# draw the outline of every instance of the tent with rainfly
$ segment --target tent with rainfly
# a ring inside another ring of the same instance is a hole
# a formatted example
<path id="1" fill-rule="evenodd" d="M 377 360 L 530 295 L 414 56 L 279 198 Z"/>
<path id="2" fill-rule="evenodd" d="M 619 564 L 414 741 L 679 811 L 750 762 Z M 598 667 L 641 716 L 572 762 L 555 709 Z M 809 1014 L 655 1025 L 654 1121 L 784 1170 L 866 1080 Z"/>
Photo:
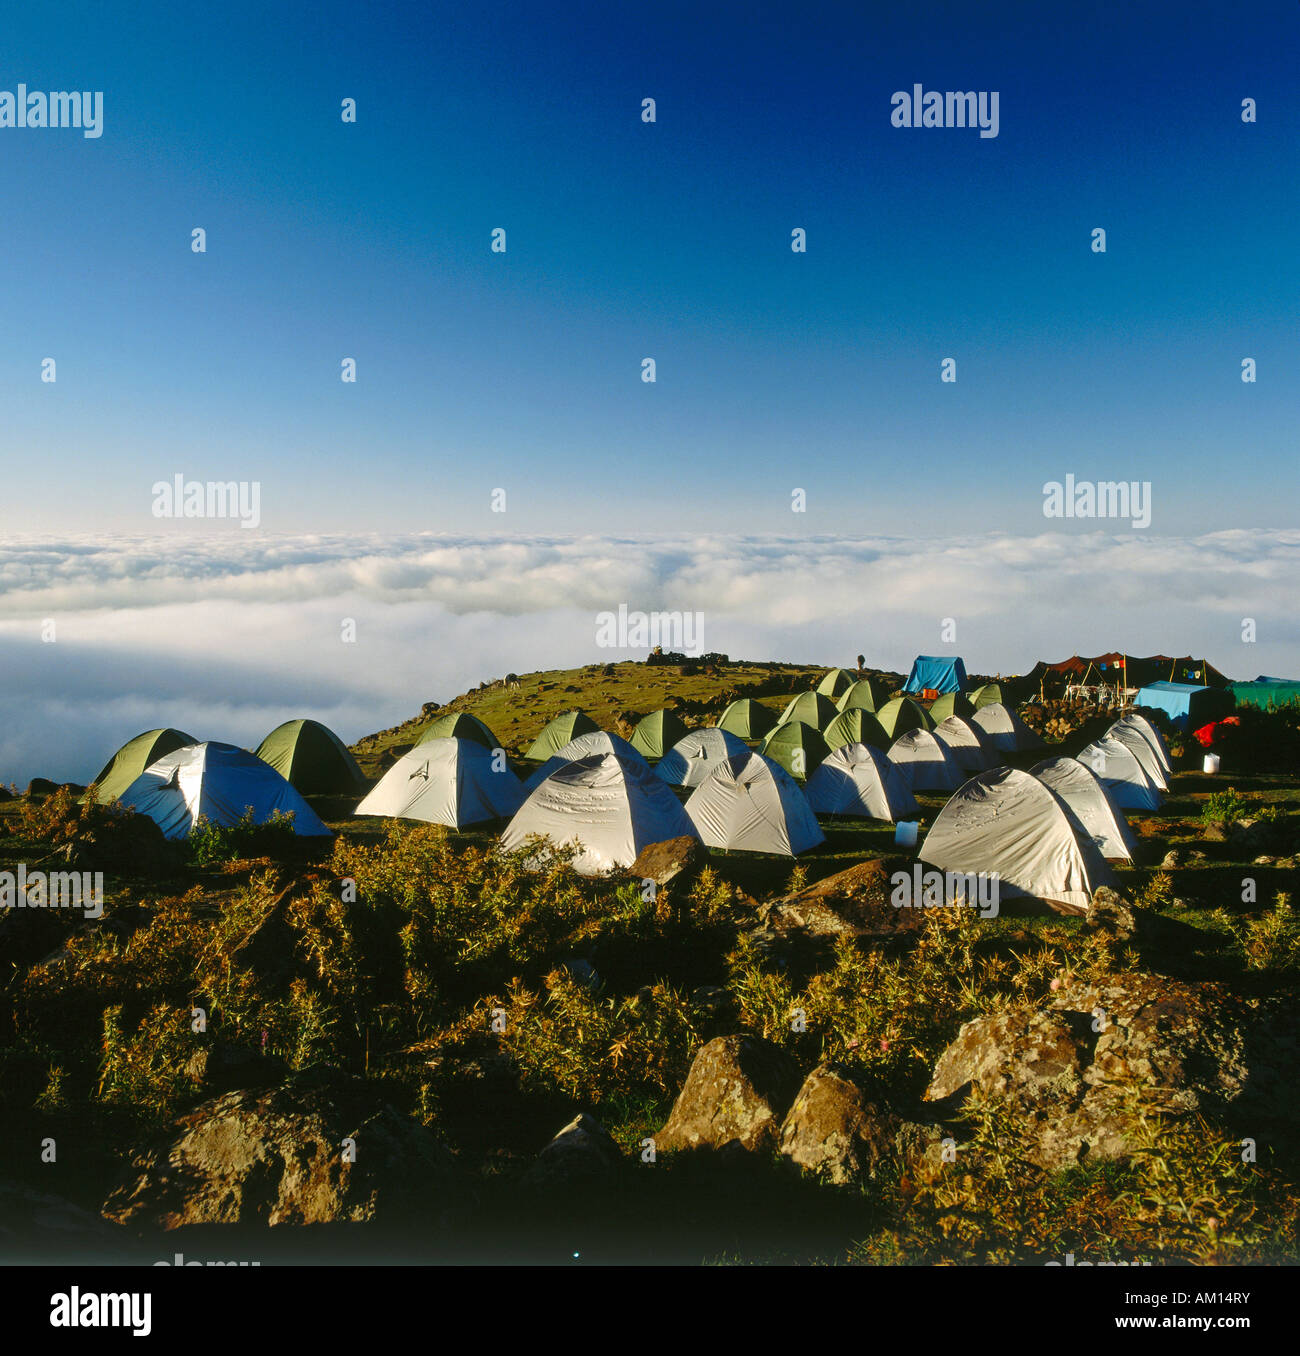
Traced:
<path id="1" fill-rule="evenodd" d="M 953 715 L 938 723 L 932 732 L 935 738 L 947 746 L 959 768 L 966 774 L 982 772 L 1001 764 L 1003 760 L 998 750 L 986 734 L 972 721 Z"/>
<path id="2" fill-rule="evenodd" d="M 542 762 L 551 757 L 577 737 L 589 733 L 596 732 L 599 728 L 594 721 L 581 710 L 573 709 L 560 714 L 548 723 L 533 742 L 526 755 L 529 760 Z"/>
<path id="3" fill-rule="evenodd" d="M 799 780 L 805 780 L 830 751 L 818 729 L 796 720 L 779 724 L 759 746 L 759 752 L 779 765 Z"/>
<path id="4" fill-rule="evenodd" d="M 525 780 L 525 790 L 531 792 L 548 776 L 564 764 L 596 754 L 613 754 L 619 757 L 648 767 L 646 760 L 629 742 L 615 734 L 597 730 L 579 736 L 549 758 Z"/>
<path id="5" fill-rule="evenodd" d="M 596 875 L 631 866 L 645 845 L 683 836 L 699 836 L 673 792 L 638 755 L 635 761 L 612 752 L 592 754 L 564 764 L 544 779 L 529 795 L 502 835 L 499 846 L 507 852 L 523 847 L 528 838 L 536 834 L 558 845 L 578 848 L 573 867 L 579 874 Z"/>
<path id="6" fill-rule="evenodd" d="M 792 722 L 801 721 L 819 731 L 827 726 L 837 713 L 834 703 L 827 697 L 815 691 L 807 691 L 797 695 L 787 705 L 782 714 L 778 723 L 784 725 Z"/>
<path id="7" fill-rule="evenodd" d="M 815 690 L 829 699 L 833 702 L 837 701 L 854 683 L 854 675 L 841 668 L 834 668 L 827 672 L 819 682 Z"/>
<path id="8" fill-rule="evenodd" d="M 224 743 L 209 742 L 185 746 L 156 761 L 122 793 L 121 802 L 154 820 L 169 840 L 186 838 L 200 817 L 220 826 L 234 825 L 251 809 L 254 824 L 265 824 L 275 813 L 292 814 L 294 833 L 301 836 L 328 836 L 331 832 L 287 779 L 254 754 Z"/>
<path id="9" fill-rule="evenodd" d="M 1104 785 L 1088 766 L 1073 757 L 1053 757 L 1036 764 L 1029 772 L 1052 790 L 1071 810 L 1103 857 L 1109 860 L 1132 860 L 1136 849 L 1136 841 L 1123 814 Z"/>
<path id="10" fill-rule="evenodd" d="M 977 708 L 971 720 L 991 741 L 1000 753 L 1012 753 L 1036 749 L 1043 746 L 1043 740 L 1029 728 L 1012 709 L 998 702 Z"/>
<path id="11" fill-rule="evenodd" d="M 784 769 L 757 753 L 747 751 L 723 762 L 692 792 L 685 809 L 703 843 L 714 848 L 795 856 L 826 841 L 804 793 Z"/>
<path id="12" fill-rule="evenodd" d="M 1163 800 L 1160 790 L 1150 779 L 1141 762 L 1129 746 L 1108 734 L 1079 751 L 1078 758 L 1102 781 L 1115 804 L 1123 810 L 1159 810 Z"/>
<path id="13" fill-rule="evenodd" d="M 772 710 L 756 700 L 745 698 L 734 701 L 726 707 L 716 726 L 744 740 L 757 740 L 767 735 L 777 725 L 777 717 Z"/>
<path id="14" fill-rule="evenodd" d="M 819 765 L 807 782 L 806 793 L 810 806 L 819 814 L 863 817 L 891 822 L 920 812 L 920 808 L 898 767 L 880 750 L 861 743 L 853 743 L 838 747 Z"/>
<path id="15" fill-rule="evenodd" d="M 379 816 L 413 819 L 460 829 L 470 825 L 515 814 L 525 799 L 524 789 L 504 759 L 471 738 L 441 738 L 421 741 L 391 766 L 354 812 L 358 816 Z"/>
<path id="16" fill-rule="evenodd" d="M 439 717 L 425 730 L 420 739 L 421 743 L 442 738 L 472 739 L 490 751 L 500 747 L 500 742 L 490 728 L 479 718 L 467 712 L 452 712 Z"/>
<path id="17" fill-rule="evenodd" d="M 687 734 L 687 728 L 681 718 L 673 712 L 665 709 L 653 712 L 643 717 L 638 723 L 631 737 L 630 745 L 647 759 L 660 759 Z"/>
<path id="18" fill-rule="evenodd" d="M 1062 800 L 1038 778 L 1013 768 L 998 768 L 968 780 L 940 811 L 918 854 L 920 860 L 940 870 L 966 876 L 997 877 L 998 898 L 1028 897 L 1053 903 L 1067 912 L 1086 913 L 1096 888 L 1117 883 L 1094 843 Z"/>
<path id="19" fill-rule="evenodd" d="M 886 684 L 878 679 L 868 677 L 856 680 L 838 699 L 837 707 L 840 712 L 859 707 L 872 711 L 878 710 L 889 698 L 889 690 Z"/>
<path id="20" fill-rule="evenodd" d="M 833 750 L 846 744 L 864 743 L 887 751 L 891 740 L 873 713 L 863 708 L 855 707 L 841 712 L 824 730 L 823 737 L 828 747 Z"/>
<path id="21" fill-rule="evenodd" d="M 719 728 L 701 728 L 689 732 L 672 747 L 659 762 L 655 769 L 656 774 L 668 784 L 692 788 L 702 783 L 722 761 L 747 752 L 747 747 L 739 737 Z"/>
<path id="22" fill-rule="evenodd" d="M 898 697 L 891 700 L 875 712 L 877 719 L 887 735 L 892 739 L 915 729 L 933 729 L 934 722 L 927 711 L 909 697 Z"/>
<path id="23" fill-rule="evenodd" d="M 964 779 L 964 774 L 947 746 L 939 740 L 933 732 L 925 730 L 912 730 L 896 739 L 890 748 L 888 756 L 899 770 L 912 792 L 943 793 L 955 791 Z"/>
<path id="24" fill-rule="evenodd" d="M 365 787 L 366 779 L 351 753 L 334 732 L 319 722 L 308 719 L 298 719 L 283 723 L 267 735 L 255 751 L 256 755 L 305 795 L 355 794 Z"/>
<path id="25" fill-rule="evenodd" d="M 95 797 L 100 802 L 107 802 L 118 798 L 152 763 L 178 749 L 196 743 L 192 737 L 176 729 L 167 727 L 147 731 L 132 738 L 117 751 L 94 780 Z"/>
<path id="26" fill-rule="evenodd" d="M 967 686 L 967 678 L 963 660 L 956 656 L 917 656 L 902 691 L 913 694 L 931 691 L 939 693 L 964 692 Z"/>

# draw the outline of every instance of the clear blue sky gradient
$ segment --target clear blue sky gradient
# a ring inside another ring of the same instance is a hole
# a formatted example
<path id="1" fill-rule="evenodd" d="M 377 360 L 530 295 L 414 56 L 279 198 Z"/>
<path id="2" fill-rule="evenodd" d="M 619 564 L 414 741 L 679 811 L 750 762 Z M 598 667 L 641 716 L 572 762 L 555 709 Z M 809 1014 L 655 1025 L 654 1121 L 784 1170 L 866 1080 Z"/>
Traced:
<path id="1" fill-rule="evenodd" d="M 1157 533 L 1294 524 L 1300 297 L 1300 4 L 1265 5 L 603 5 L 11 6 L 0 42 L 0 89 L 103 89 L 105 132 L 0 130 L 0 247 L 0 467 L 8 530 L 151 530 L 150 485 L 173 476 L 262 481 L 264 530 L 884 532 L 925 535 L 990 528 L 1042 532 L 1041 482 L 1065 476 L 1152 480 Z M 1001 134 L 892 128 L 889 96 L 911 86 L 1000 91 Z M 804 520 L 788 511 L 794 485 L 810 495 Z M 956 386 L 939 383 L 942 357 L 959 360 Z M 359 362 L 356 386 L 338 380 L 343 356 Z M 1258 359 L 1258 384 L 1240 382 L 1241 358 Z M 488 511 L 495 486 L 509 491 L 508 514 Z M 342 98 L 357 99 L 357 125 L 340 122 Z M 57 385 L 38 380 L 46 356 L 58 360 Z M 641 358 L 657 359 L 657 384 L 640 381 Z M 192 227 L 207 230 L 207 254 L 190 252 Z M 795 226 L 808 230 L 806 256 L 788 247 Z M 488 248 L 496 226 L 509 232 L 504 257 Z M 1106 255 L 1089 250 L 1094 226 L 1108 231 Z M 640 121 L 641 98 L 657 99 L 657 123 Z M 1258 123 L 1240 121 L 1244 97 L 1258 100 Z"/>

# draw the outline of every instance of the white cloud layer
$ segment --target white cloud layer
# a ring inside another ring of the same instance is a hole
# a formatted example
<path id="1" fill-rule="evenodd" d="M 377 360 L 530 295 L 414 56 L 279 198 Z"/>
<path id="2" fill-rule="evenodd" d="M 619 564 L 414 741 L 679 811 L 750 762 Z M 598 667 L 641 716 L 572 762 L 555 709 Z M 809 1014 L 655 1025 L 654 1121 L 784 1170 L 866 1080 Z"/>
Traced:
<path id="1" fill-rule="evenodd" d="M 1293 600 L 1300 594 L 1300 531 L 1229 531 L 1187 539 L 1130 532 L 1126 535 L 1047 532 L 1031 538 L 995 534 L 943 539 L 696 536 L 483 539 L 428 535 L 255 537 L 237 531 L 202 537 L 179 531 L 147 538 L 12 539 L 0 545 L 0 780 L 24 782 L 36 775 L 87 781 L 122 741 L 151 726 L 173 724 L 196 736 L 253 745 L 280 720 L 310 714 L 349 739 L 407 718 L 426 700 L 443 700 L 487 677 L 629 656 L 597 649 L 595 613 L 619 608 L 702 612 L 704 646 L 737 656 L 845 664 L 861 651 L 872 665 L 905 670 L 915 653 L 958 652 L 972 672 L 1022 672 L 1036 660 L 1113 648 L 1204 655 L 1231 676 L 1300 672 L 1300 629 Z M 1256 619 L 1258 643 L 1242 643 L 1242 619 Z M 343 618 L 356 619 L 356 644 L 340 641 Z M 955 621 L 956 644 L 939 639 L 944 618 Z M 41 640 L 45 622 L 54 622 L 54 643 Z"/>

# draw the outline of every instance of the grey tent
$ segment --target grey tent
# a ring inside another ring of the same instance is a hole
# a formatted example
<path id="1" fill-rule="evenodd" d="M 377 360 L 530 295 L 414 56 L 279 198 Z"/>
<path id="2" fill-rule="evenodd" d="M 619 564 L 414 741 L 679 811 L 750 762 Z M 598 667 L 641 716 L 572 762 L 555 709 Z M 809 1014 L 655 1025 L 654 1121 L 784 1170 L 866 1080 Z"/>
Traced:
<path id="1" fill-rule="evenodd" d="M 899 768 L 880 750 L 861 743 L 849 743 L 836 748 L 817 768 L 807 782 L 806 793 L 810 805 L 819 814 L 863 817 L 893 822 L 921 811 Z"/>
<path id="2" fill-rule="evenodd" d="M 1158 752 L 1144 733 L 1137 727 L 1116 722 L 1107 732 L 1108 736 L 1127 746 L 1133 753 L 1154 785 L 1162 792 L 1169 790 L 1169 783 Z"/>
<path id="3" fill-rule="evenodd" d="M 737 736 L 719 728 L 701 728 L 689 732 L 668 751 L 655 768 L 656 775 L 670 785 L 694 787 L 705 781 L 719 763 L 748 751 L 743 741 Z"/>
<path id="4" fill-rule="evenodd" d="M 1112 731 L 1122 727 L 1134 729 L 1144 737 L 1153 749 L 1166 778 L 1173 772 L 1172 760 L 1167 744 L 1156 726 L 1143 714 L 1136 712 L 1129 712 L 1114 723 Z"/>
<path id="5" fill-rule="evenodd" d="M 971 719 L 990 739 L 996 748 L 1003 753 L 1011 753 L 1036 749 L 1043 746 L 1043 740 L 1023 723 L 1017 714 L 1008 707 L 997 702 L 978 707 Z"/>
<path id="6" fill-rule="evenodd" d="M 521 807 L 526 793 L 502 754 L 490 751 L 473 738 L 442 738 L 421 741 L 389 768 L 375 788 L 359 803 L 355 815 L 405 818 L 446 825 L 458 829 L 495 818 L 511 816 Z"/>
<path id="7" fill-rule="evenodd" d="M 1124 816 L 1101 781 L 1086 765 L 1075 758 L 1055 757 L 1039 762 L 1030 772 L 1051 789 L 1072 811 L 1103 857 L 1109 860 L 1132 860 L 1136 847 L 1136 842 Z"/>
<path id="8" fill-rule="evenodd" d="M 1129 746 L 1107 734 L 1081 751 L 1078 757 L 1105 785 L 1115 804 L 1122 809 L 1159 810 L 1163 800 L 1161 791 L 1148 776 L 1142 763 Z"/>
<path id="9" fill-rule="evenodd" d="M 579 736 L 566 745 L 530 774 L 524 783 L 526 791 L 531 792 L 548 776 L 564 764 L 595 754 L 614 754 L 627 760 L 649 766 L 644 757 L 627 741 L 615 734 L 597 730 Z"/>
<path id="10" fill-rule="evenodd" d="M 960 769 L 967 774 L 982 772 L 1001 764 L 1003 760 L 997 748 L 985 733 L 972 721 L 953 714 L 940 722 L 932 732 L 935 738 L 947 746 Z"/>
<path id="11" fill-rule="evenodd" d="M 956 790 L 964 779 L 963 773 L 947 746 L 929 730 L 913 730 L 895 740 L 889 751 L 889 758 L 898 767 L 910 789 L 914 792 L 942 793 Z"/>
<path id="12" fill-rule="evenodd" d="M 685 809 L 702 840 L 710 847 L 794 856 L 824 842 L 824 837 L 803 791 L 784 769 L 760 755 L 749 751 L 724 761 L 692 792 Z"/>

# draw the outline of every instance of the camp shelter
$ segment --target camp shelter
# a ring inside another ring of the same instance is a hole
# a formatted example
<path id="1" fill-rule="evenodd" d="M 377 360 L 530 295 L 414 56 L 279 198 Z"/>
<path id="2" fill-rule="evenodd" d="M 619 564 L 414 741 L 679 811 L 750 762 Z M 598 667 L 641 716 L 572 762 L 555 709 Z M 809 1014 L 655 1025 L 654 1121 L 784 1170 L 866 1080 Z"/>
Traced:
<path id="1" fill-rule="evenodd" d="M 631 746 L 648 759 L 659 759 L 687 733 L 687 728 L 679 716 L 668 710 L 658 710 L 643 717 L 636 726 L 630 739 Z"/>
<path id="2" fill-rule="evenodd" d="M 1134 698 L 1134 706 L 1160 710 L 1166 713 L 1175 729 L 1186 730 L 1219 719 L 1231 713 L 1234 703 L 1232 690 L 1164 681 L 1148 684 L 1140 688 Z"/>
<path id="3" fill-rule="evenodd" d="M 1027 677 L 1028 686 L 1049 696 L 1059 695 L 1069 684 L 1134 688 L 1157 682 L 1198 683 L 1214 688 L 1227 687 L 1228 679 L 1206 660 L 1189 657 L 1176 658 L 1164 655 L 1136 656 L 1120 652 L 1109 652 L 1091 657 L 1072 656 L 1069 660 L 1054 662 L 1039 661 Z"/>
<path id="4" fill-rule="evenodd" d="M 469 737 L 422 740 L 394 763 L 354 811 L 357 816 L 383 816 L 412 819 L 458 828 L 514 814 L 524 802 L 525 790 L 501 753 L 489 750 L 475 739 Z"/>
<path id="5" fill-rule="evenodd" d="M 746 698 L 734 701 L 726 707 L 716 726 L 745 740 L 757 740 L 762 738 L 777 725 L 777 717 L 771 709 L 756 700 Z"/>
<path id="6" fill-rule="evenodd" d="M 802 781 L 808 776 L 830 751 L 823 737 L 817 729 L 801 721 L 796 720 L 779 724 L 759 746 L 759 752 L 777 763 L 793 776 Z"/>
<path id="7" fill-rule="evenodd" d="M 912 694 L 927 692 L 945 693 L 966 691 L 967 682 L 964 660 L 955 656 L 916 656 L 909 677 L 903 688 L 904 692 Z"/>
<path id="8" fill-rule="evenodd" d="M 632 865 L 642 848 L 649 844 L 683 836 L 698 837 L 694 827 L 671 789 L 651 771 L 639 754 L 634 760 L 612 752 L 596 753 L 561 765 L 532 790 L 501 836 L 500 847 L 509 852 L 521 847 L 531 835 L 540 835 L 557 845 L 578 847 L 573 869 L 584 875 L 597 875 Z"/>
<path id="9" fill-rule="evenodd" d="M 435 720 L 421 736 L 420 742 L 443 738 L 473 739 L 489 750 L 494 750 L 502 745 L 490 728 L 476 716 L 464 711 L 447 713 Z"/>
<path id="10" fill-rule="evenodd" d="M 942 871 L 988 878 L 996 875 L 998 899 L 1026 897 L 1050 902 L 1070 912 L 1087 912 L 1096 889 L 1103 885 L 1115 886 L 1115 879 L 1098 850 L 1061 799 L 1037 777 L 1013 768 L 998 768 L 968 780 L 940 811 L 918 854 L 920 860 Z"/>
<path id="11" fill-rule="evenodd" d="M 887 755 L 899 769 L 910 789 L 915 793 L 944 793 L 956 790 L 964 779 L 964 774 L 947 746 L 929 730 L 913 730 L 895 739 Z"/>
<path id="12" fill-rule="evenodd" d="M 1263 708 L 1275 707 L 1300 701 L 1300 680 L 1261 676 L 1249 682 L 1232 683 L 1229 689 L 1233 694 L 1237 706 L 1253 706 Z"/>
<path id="13" fill-rule="evenodd" d="M 107 802 L 119 797 L 124 790 L 154 762 L 175 750 L 196 743 L 192 737 L 174 728 L 167 727 L 147 731 L 132 738 L 117 751 L 93 781 L 98 802 Z"/>
<path id="14" fill-rule="evenodd" d="M 1130 748 L 1146 773 L 1150 781 L 1163 793 L 1169 790 L 1169 782 L 1159 755 L 1146 736 L 1134 726 L 1116 723 L 1111 726 L 1107 732 L 1107 736 L 1116 740 Z"/>
<path id="15" fill-rule="evenodd" d="M 1140 732 L 1153 747 L 1166 774 L 1172 773 L 1172 760 L 1169 748 L 1163 736 L 1153 721 L 1140 712 L 1130 711 L 1114 723 L 1114 727 L 1130 727 Z"/>
<path id="16" fill-rule="evenodd" d="M 566 763 L 597 754 L 613 754 L 628 760 L 648 765 L 643 756 L 627 741 L 615 734 L 597 730 L 578 736 L 549 758 L 529 775 L 524 783 L 526 791 L 531 792 L 548 776 Z"/>
<path id="17" fill-rule="evenodd" d="M 884 752 L 862 743 L 849 743 L 834 749 L 807 780 L 806 793 L 810 805 L 816 813 L 870 818 L 886 821 L 895 821 L 920 812 L 920 808 L 902 773 Z"/>
<path id="18" fill-rule="evenodd" d="M 901 696 L 892 699 L 877 710 L 875 714 L 879 723 L 891 740 L 914 729 L 933 729 L 934 722 L 927 711 L 911 698 Z"/>
<path id="19" fill-rule="evenodd" d="M 598 731 L 595 721 L 580 710 L 574 709 L 562 713 L 551 720 L 533 742 L 526 755 L 529 760 L 543 762 L 579 736 Z"/>
<path id="20" fill-rule="evenodd" d="M 1043 740 L 1024 724 L 1015 712 L 1003 704 L 995 703 L 977 709 L 971 720 L 991 741 L 1001 754 L 1037 749 L 1043 746 Z"/>
<path id="21" fill-rule="evenodd" d="M 1082 750 L 1077 756 L 1105 785 L 1115 804 L 1123 810 L 1158 810 L 1163 802 L 1162 793 L 1148 775 L 1142 763 L 1130 747 L 1108 733 Z"/>
<path id="22" fill-rule="evenodd" d="M 1005 692 L 1002 684 L 996 681 L 987 683 L 974 690 L 969 696 L 975 710 L 987 705 L 996 704 L 1009 705 L 1009 693 Z M 964 714 L 959 711 L 955 714 Z"/>
<path id="23" fill-rule="evenodd" d="M 690 731 L 671 748 L 657 764 L 655 772 L 665 783 L 691 788 L 703 782 L 720 762 L 748 751 L 743 741 L 737 736 L 719 728 L 703 728 Z"/>
<path id="24" fill-rule="evenodd" d="M 839 713 L 825 728 L 822 735 L 829 749 L 834 749 L 850 743 L 864 743 L 887 751 L 891 740 L 874 714 L 865 708 L 853 707 Z"/>
<path id="25" fill-rule="evenodd" d="M 826 841 L 802 789 L 783 768 L 759 754 L 748 750 L 722 762 L 692 793 L 685 808 L 699 836 L 709 847 L 795 856 Z"/>
<path id="26" fill-rule="evenodd" d="M 841 712 L 855 708 L 862 708 L 875 712 L 889 699 L 889 688 L 881 679 L 866 677 L 855 681 L 837 700 L 837 709 Z"/>
<path id="27" fill-rule="evenodd" d="M 269 733 L 255 751 L 256 755 L 305 795 L 355 794 L 365 787 L 366 779 L 351 753 L 334 732 L 321 723 L 307 718 L 284 722 Z"/>
<path id="28" fill-rule="evenodd" d="M 951 716 L 968 717 L 974 713 L 975 706 L 972 700 L 964 694 L 954 692 L 940 695 L 929 706 L 928 713 L 932 721 L 937 725 Z"/>
<path id="29" fill-rule="evenodd" d="M 973 721 L 953 715 L 938 723 L 932 732 L 937 739 L 948 747 L 960 769 L 967 775 L 984 771 L 1001 764 L 1003 760 L 999 751 L 989 737 Z"/>
<path id="30" fill-rule="evenodd" d="M 782 714 L 778 723 L 783 725 L 791 722 L 800 721 L 820 731 L 827 726 L 837 713 L 834 703 L 828 698 L 817 692 L 811 690 L 799 694 L 788 703 Z"/>
<path id="31" fill-rule="evenodd" d="M 275 812 L 293 814 L 293 831 L 300 836 L 328 836 L 331 832 L 297 791 L 282 775 L 254 754 L 224 743 L 208 742 L 186 745 L 153 762 L 121 795 L 121 803 L 155 820 L 168 840 L 186 838 L 200 816 L 219 826 L 233 826 L 251 808 L 254 824 L 265 824 Z"/>
<path id="32" fill-rule="evenodd" d="M 1136 841 L 1122 812 L 1105 786 L 1086 764 L 1072 757 L 1053 757 L 1036 764 L 1029 772 L 1047 786 L 1067 805 L 1104 858 L 1112 860 L 1132 860 L 1136 847 Z"/>
<path id="33" fill-rule="evenodd" d="M 833 668 L 826 673 L 819 682 L 815 690 L 835 703 L 852 686 L 855 680 L 854 674 L 842 668 Z"/>

